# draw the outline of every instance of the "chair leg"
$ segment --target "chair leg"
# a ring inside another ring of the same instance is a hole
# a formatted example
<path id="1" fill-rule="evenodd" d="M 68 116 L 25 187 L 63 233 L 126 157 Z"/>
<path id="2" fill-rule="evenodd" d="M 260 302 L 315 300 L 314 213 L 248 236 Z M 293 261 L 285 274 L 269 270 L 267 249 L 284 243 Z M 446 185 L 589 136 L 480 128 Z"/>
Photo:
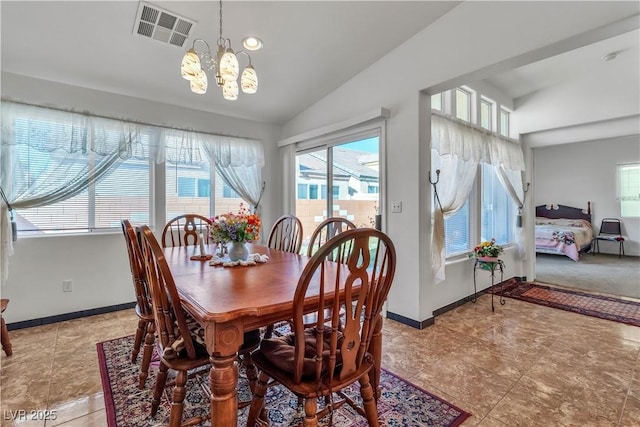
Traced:
<path id="1" fill-rule="evenodd" d="M 139 319 L 134 341 L 131 358 L 131 363 L 135 363 L 140 350 L 141 344 L 146 331 L 147 322 L 143 319 Z"/>
<path id="2" fill-rule="evenodd" d="M 186 394 L 186 384 L 188 377 L 187 371 L 178 371 L 176 378 L 175 386 L 173 392 L 170 414 L 169 427 L 181 427 L 182 416 L 184 407 L 184 401 Z"/>
<path id="3" fill-rule="evenodd" d="M 4 319 L 0 315 L 1 329 L 1 339 L 0 339 L 3 351 L 5 352 L 6 356 L 12 356 L 12 345 L 11 345 L 7 327 Z"/>
<path id="4" fill-rule="evenodd" d="M 305 416 L 303 420 L 303 427 L 318 427 L 317 410 L 317 398 L 306 398 L 304 406 L 305 412 Z"/>
<path id="5" fill-rule="evenodd" d="M 258 372 L 252 360 L 251 354 L 248 352 L 243 355 L 243 365 L 245 369 L 246 374 L 250 389 L 253 394 L 255 387 L 258 378 Z"/>
<path id="6" fill-rule="evenodd" d="M 168 373 L 168 368 L 165 364 L 161 362 L 158 372 L 152 400 L 151 415 L 155 416 L 159 407 L 161 396 L 166 384 L 167 377 Z"/>
<path id="7" fill-rule="evenodd" d="M 364 408 L 367 419 L 368 425 L 374 427 L 378 427 L 379 423 L 377 409 L 373 389 L 370 383 L 369 375 L 364 375 L 359 379 L 360 385 L 360 390 L 363 401 Z"/>
<path id="8" fill-rule="evenodd" d="M 146 331 L 145 342 L 143 350 L 143 354 L 140 373 L 139 376 L 139 383 L 138 388 L 142 390 L 145 388 L 146 380 L 148 378 L 149 368 L 152 356 L 155 339 L 155 326 L 153 323 L 149 323 L 146 327 Z"/>
<path id="9" fill-rule="evenodd" d="M 258 380 L 253 391 L 253 395 L 251 404 L 247 420 L 247 426 L 255 426 L 259 416 L 262 411 L 264 404 L 264 398 L 268 385 L 270 379 L 269 376 L 264 373 L 260 373 Z"/>

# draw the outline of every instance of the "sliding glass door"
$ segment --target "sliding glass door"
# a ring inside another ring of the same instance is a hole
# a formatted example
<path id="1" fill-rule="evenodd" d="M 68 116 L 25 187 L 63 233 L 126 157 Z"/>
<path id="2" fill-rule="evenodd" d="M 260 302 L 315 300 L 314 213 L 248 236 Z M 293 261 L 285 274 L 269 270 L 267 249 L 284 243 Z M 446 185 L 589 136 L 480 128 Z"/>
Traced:
<path id="1" fill-rule="evenodd" d="M 380 204 L 380 143 L 378 135 L 369 137 L 348 140 L 332 145 L 325 145 L 296 153 L 295 176 L 295 214 L 302 220 L 304 234 L 302 253 L 306 253 L 306 248 L 311 235 L 319 223 L 330 217 L 341 217 L 349 219 L 358 227 L 374 227 Z"/>

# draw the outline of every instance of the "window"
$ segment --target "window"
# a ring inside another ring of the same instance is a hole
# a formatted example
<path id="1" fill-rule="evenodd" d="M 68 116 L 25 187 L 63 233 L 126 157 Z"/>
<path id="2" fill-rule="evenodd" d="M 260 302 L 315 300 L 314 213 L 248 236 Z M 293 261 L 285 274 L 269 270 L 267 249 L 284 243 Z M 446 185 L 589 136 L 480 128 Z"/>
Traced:
<path id="1" fill-rule="evenodd" d="M 481 127 L 488 130 L 492 130 L 492 110 L 493 104 L 489 101 L 485 99 L 481 99 L 480 104 L 480 123 Z"/>
<path id="2" fill-rule="evenodd" d="M 15 211 L 19 231 L 42 234 L 100 230 L 121 231 L 121 218 L 129 218 L 133 223 L 153 225 L 154 218 L 170 218 L 188 212 L 211 216 L 214 207 L 237 209 L 241 200 L 231 188 L 223 189 L 223 181 L 209 162 L 209 153 L 215 153 L 221 144 L 231 148 L 226 154 L 239 157 L 251 149 L 255 163 L 245 161 L 246 173 L 260 183 L 258 166 L 263 160 L 262 145 L 256 141 L 146 125 L 6 101 L 1 104 L 3 119 L 11 123 L 12 132 L 3 133 L 3 160 L 16 166 L 1 178 L 10 190 L 9 201 L 22 200 L 43 206 Z M 156 207 L 166 212 L 153 212 L 152 202 L 155 189 L 165 193 L 165 204 Z M 161 163 L 156 163 L 156 158 L 164 158 L 165 181 L 152 183 L 151 176 L 162 176 Z M 255 193 L 256 188 L 251 187 L 246 190 Z M 232 178 L 235 174 L 227 169 Z M 5 145 L 12 148 L 5 151 Z M 90 183 L 89 177 L 96 179 Z"/>
<path id="3" fill-rule="evenodd" d="M 621 217 L 640 217 L 640 164 L 636 163 L 637 164 L 624 164 L 618 165 L 618 185 L 617 185 L 619 196 Z"/>
<path id="4" fill-rule="evenodd" d="M 196 197 L 195 186 L 196 179 L 191 177 L 178 177 L 178 181 L 177 186 L 178 197 Z"/>
<path id="5" fill-rule="evenodd" d="M 318 185 L 309 185 L 309 199 L 318 199 Z"/>
<path id="6" fill-rule="evenodd" d="M 333 186 L 332 187 L 332 194 L 334 198 L 338 198 L 339 197 L 340 191 L 339 186 L 335 185 Z"/>
<path id="7" fill-rule="evenodd" d="M 471 215 L 473 203 L 471 195 L 460 210 L 450 217 L 445 219 L 445 253 L 447 257 L 463 254 L 471 250 L 474 244 L 473 239 Z"/>
<path id="8" fill-rule="evenodd" d="M 460 119 L 468 122 L 471 121 L 471 93 L 465 90 L 460 88 L 456 88 L 455 92 L 456 100 L 456 112 L 455 116 Z"/>
<path id="9" fill-rule="evenodd" d="M 39 119 L 36 115 L 48 110 L 29 106 L 35 117 L 29 117 L 28 113 L 18 114 L 12 118 L 14 125 L 14 134 L 8 137 L 15 142 L 14 171 L 13 179 L 15 188 L 34 188 L 37 184 L 36 194 L 46 188 L 42 194 L 47 194 L 55 190 L 56 184 L 64 182 L 84 171 L 90 175 L 96 173 L 107 157 L 85 149 L 93 143 L 117 146 L 122 133 L 118 128 L 119 122 L 114 120 L 103 120 L 92 129 L 90 125 L 84 126 L 85 120 L 74 123 L 72 113 L 48 111 L 48 119 Z M 58 233 L 68 231 L 88 231 L 110 229 L 120 229 L 120 218 L 136 218 L 148 223 L 150 218 L 148 136 L 140 131 L 139 142 L 135 144 L 134 153 L 99 180 L 88 185 L 85 190 L 68 199 L 33 208 L 16 210 L 16 220 L 19 231 L 41 234 Z M 68 148 L 59 149 L 61 142 L 68 142 Z M 74 150 L 71 145 L 84 148 Z"/>
<path id="10" fill-rule="evenodd" d="M 504 136 L 509 137 L 509 133 L 510 131 L 509 126 L 509 122 L 510 116 L 509 112 L 501 108 L 500 113 L 500 134 Z"/>
<path id="11" fill-rule="evenodd" d="M 513 224 L 516 206 L 512 199 L 499 180 L 493 166 L 486 164 L 482 164 L 482 204 L 481 241 L 488 241 L 494 238 L 499 245 L 504 245 L 513 241 Z"/>
<path id="12" fill-rule="evenodd" d="M 238 194 L 227 184 L 223 181 L 223 192 L 222 197 L 225 198 L 239 198 Z"/>
<path id="13" fill-rule="evenodd" d="M 297 199 L 307 199 L 309 198 L 308 193 L 308 184 L 298 184 L 298 194 Z"/>
<path id="14" fill-rule="evenodd" d="M 377 194 L 379 191 L 379 187 L 374 185 L 368 185 L 367 190 L 368 193 L 371 194 Z"/>
<path id="15" fill-rule="evenodd" d="M 443 93 L 439 93 L 437 94 L 431 95 L 431 108 L 435 110 L 442 111 L 443 109 Z"/>
<path id="16" fill-rule="evenodd" d="M 469 252 L 477 242 L 495 238 L 499 245 L 507 245 L 515 241 L 514 228 L 517 208 L 509 193 L 505 190 L 492 165 L 488 164 L 481 164 L 476 177 L 476 183 L 468 199 L 460 210 L 453 215 L 445 219 L 445 257 L 455 257 Z M 496 134 L 500 131 L 503 136 L 509 136 L 510 128 L 510 113 L 508 108 L 469 87 L 464 86 L 432 96 L 432 109 L 436 109 L 434 105 L 434 98 L 438 99 L 438 105 L 442 107 L 442 112 L 454 116 L 459 119 L 471 123 L 472 127 L 482 128 Z M 432 163 L 432 169 L 436 170 L 439 159 L 435 153 Z"/>

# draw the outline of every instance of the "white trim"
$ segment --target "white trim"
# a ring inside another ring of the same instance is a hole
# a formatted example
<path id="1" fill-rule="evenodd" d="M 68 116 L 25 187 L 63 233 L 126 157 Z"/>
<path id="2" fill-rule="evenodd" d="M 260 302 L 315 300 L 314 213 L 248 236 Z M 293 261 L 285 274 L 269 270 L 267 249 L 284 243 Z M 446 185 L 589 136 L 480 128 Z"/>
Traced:
<path id="1" fill-rule="evenodd" d="M 276 146 L 281 147 L 326 136 L 335 132 L 342 131 L 358 126 L 360 126 L 372 121 L 382 119 L 388 119 L 391 115 L 389 110 L 383 107 L 379 107 L 362 115 L 336 123 L 318 128 L 290 137 L 284 139 L 278 142 Z"/>

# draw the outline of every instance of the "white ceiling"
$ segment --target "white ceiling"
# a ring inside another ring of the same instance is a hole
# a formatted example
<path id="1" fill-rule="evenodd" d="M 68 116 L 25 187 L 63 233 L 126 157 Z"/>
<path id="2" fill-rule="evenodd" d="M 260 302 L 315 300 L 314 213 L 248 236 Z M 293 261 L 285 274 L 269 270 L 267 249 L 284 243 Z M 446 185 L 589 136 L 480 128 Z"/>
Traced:
<path id="1" fill-rule="evenodd" d="M 218 1 L 149 1 L 154 5 L 197 22 L 185 47 L 181 48 L 133 34 L 138 1 L 1 1 L 0 5 L 1 25 L 1 65 L 2 71 L 181 106 L 230 116 L 277 124 L 284 123 L 341 85 L 459 4 L 453 1 L 227 1 L 222 5 L 224 38 L 230 38 L 235 49 L 240 49 L 241 39 L 248 35 L 257 35 L 265 42 L 262 50 L 251 54 L 260 82 L 258 93 L 252 95 L 240 94 L 238 101 L 225 101 L 211 79 L 208 94 L 198 96 L 190 91 L 188 82 L 180 77 L 179 67 L 182 57 L 194 38 L 205 38 L 213 47 L 218 37 Z M 639 35 L 637 30 L 494 76 L 486 80 L 516 101 L 592 71 L 604 54 L 618 50 L 623 55 L 638 54 Z M 606 64 L 612 77 L 604 80 L 618 83 L 625 78 L 638 78 L 638 73 L 622 72 L 616 60 Z"/>
<path id="2" fill-rule="evenodd" d="M 348 80 L 454 7 L 459 2 L 407 1 L 340 2 L 252 1 L 224 1 L 223 6 L 223 36 L 231 39 L 234 49 L 240 49 L 243 36 L 256 35 L 264 41 L 264 48 L 250 55 L 260 80 L 258 93 L 251 95 L 240 94 L 238 101 L 225 101 L 211 79 L 209 90 L 204 96 L 191 93 L 188 82 L 180 77 L 180 62 L 187 48 L 181 48 L 133 34 L 138 1 L 4 1 L 0 1 L 2 41 L 1 58 L 2 71 L 121 94 L 232 116 L 280 124 L 285 122 Z M 218 37 L 218 1 L 183 1 L 165 2 L 151 0 L 152 4 L 198 22 L 191 32 L 192 38 L 204 38 L 213 47 Z M 246 57 L 240 56 L 241 65 Z"/>
<path id="3" fill-rule="evenodd" d="M 611 53 L 616 53 L 620 56 L 632 56 L 637 64 L 640 50 L 640 30 L 635 30 L 557 55 L 490 77 L 485 80 L 514 100 L 563 84 L 580 76 L 594 72 L 597 68 L 608 67 L 612 80 L 601 82 L 605 84 L 610 83 L 621 84 L 620 79 L 638 79 L 637 70 L 625 70 L 620 68 L 629 63 L 613 60 L 603 64 L 602 56 Z M 627 71 L 636 71 L 631 74 Z"/>

